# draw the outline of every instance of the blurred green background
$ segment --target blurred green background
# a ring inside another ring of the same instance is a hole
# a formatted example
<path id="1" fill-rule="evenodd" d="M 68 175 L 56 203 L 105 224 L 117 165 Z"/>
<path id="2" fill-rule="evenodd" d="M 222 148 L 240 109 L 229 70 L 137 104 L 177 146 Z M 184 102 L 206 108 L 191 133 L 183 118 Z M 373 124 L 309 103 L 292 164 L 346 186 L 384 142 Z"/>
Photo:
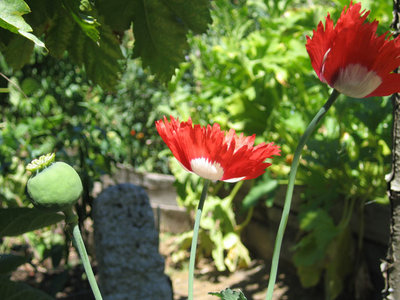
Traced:
<path id="1" fill-rule="evenodd" d="M 348 1 L 262 0 L 235 1 L 217 0 L 212 2 L 212 22 L 206 34 L 196 36 L 189 34 L 190 51 L 168 84 L 163 83 L 130 54 L 134 42 L 131 32 L 126 32 L 121 48 L 125 56 L 120 62 L 123 72 L 113 91 L 104 89 L 88 80 L 84 68 L 77 66 L 66 52 L 60 60 L 46 54 L 36 47 L 29 63 L 18 70 L 11 68 L 0 53 L 0 71 L 11 80 L 0 77 L 0 106 L 1 112 L 0 131 L 0 206 L 4 208 L 29 206 L 24 187 L 28 177 L 24 169 L 27 163 L 43 154 L 55 152 L 58 160 L 66 161 L 78 170 L 84 183 L 83 199 L 77 206 L 81 221 L 90 216 L 93 184 L 103 174 L 112 174 L 117 163 L 130 165 L 140 172 L 170 173 L 169 160 L 170 153 L 155 130 L 154 121 L 167 114 L 185 120 L 190 116 L 195 123 L 205 124 L 218 122 L 223 129 L 233 128 L 248 135 L 257 134 L 256 142 L 273 142 L 281 146 L 282 156 L 273 158 L 273 164 L 264 177 L 254 180 L 253 189 L 265 185 L 266 181 L 274 181 L 281 185 L 286 183 L 293 152 L 307 124 L 329 96 L 329 87 L 319 81 L 312 68 L 305 47 L 306 38 L 329 11 L 335 21 Z M 316 286 L 323 278 L 328 285 L 326 292 L 332 300 L 338 297 L 351 270 L 332 271 L 332 266 L 343 264 L 344 257 L 332 257 L 330 250 L 336 247 L 339 253 L 353 247 L 354 242 L 349 234 L 349 221 L 354 213 L 362 211 L 366 203 L 375 202 L 386 203 L 386 183 L 383 176 L 390 172 L 391 124 L 391 101 L 387 98 L 352 99 L 341 95 L 308 143 L 298 173 L 298 184 L 304 186 L 304 200 L 297 219 L 302 233 L 293 252 L 293 260 L 304 287 Z M 61 232 L 43 233 L 20 240 L 36 249 L 37 257 L 42 260 L 65 249 Z M 370 19 L 380 20 L 379 34 L 389 31 L 392 14 L 392 3 L 388 1 L 361 1 L 364 8 L 371 9 Z M 184 198 L 193 179 L 184 179 L 180 176 L 177 185 L 180 197 Z M 246 200 L 246 209 L 253 207 L 268 190 Z M 338 221 L 331 216 L 332 207 L 342 206 L 341 216 Z M 195 206 L 196 196 L 192 203 L 180 201 L 190 209 Z M 0 247 L 5 253 L 10 245 L 4 242 Z M 181 171 L 172 168 L 177 175 Z"/>

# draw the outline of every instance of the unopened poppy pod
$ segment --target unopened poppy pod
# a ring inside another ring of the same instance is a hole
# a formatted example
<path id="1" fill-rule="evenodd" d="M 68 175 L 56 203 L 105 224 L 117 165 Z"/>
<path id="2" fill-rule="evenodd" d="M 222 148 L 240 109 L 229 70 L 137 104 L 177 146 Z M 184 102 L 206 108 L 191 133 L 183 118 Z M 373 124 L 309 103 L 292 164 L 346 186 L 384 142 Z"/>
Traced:
<path id="1" fill-rule="evenodd" d="M 310 57 L 312 65 L 320 80 L 329 85 L 341 93 L 354 98 L 362 98 L 376 96 L 386 96 L 400 91 L 400 75 L 392 72 L 400 65 L 400 42 L 398 38 L 392 39 L 388 32 L 380 36 L 376 34 L 379 21 L 368 22 L 367 17 L 371 11 L 361 10 L 361 4 L 350 2 L 349 7 L 344 8 L 335 26 L 329 14 L 326 18 L 325 27 L 321 21 L 311 37 L 307 37 L 306 48 Z"/>
<path id="2" fill-rule="evenodd" d="M 280 155 L 280 148 L 272 143 L 262 143 L 254 147 L 255 135 L 249 136 L 237 135 L 233 129 L 226 132 L 221 130 L 219 124 L 208 125 L 204 127 L 197 125 L 193 125 L 190 118 L 185 122 L 181 122 L 171 116 L 169 121 L 164 115 L 164 118 L 156 122 L 156 127 L 160 135 L 172 152 L 175 157 L 186 170 L 209 180 L 218 180 L 230 182 L 255 178 L 263 174 L 265 169 L 272 164 L 264 161 L 268 158 L 270 158 L 274 155 Z"/>

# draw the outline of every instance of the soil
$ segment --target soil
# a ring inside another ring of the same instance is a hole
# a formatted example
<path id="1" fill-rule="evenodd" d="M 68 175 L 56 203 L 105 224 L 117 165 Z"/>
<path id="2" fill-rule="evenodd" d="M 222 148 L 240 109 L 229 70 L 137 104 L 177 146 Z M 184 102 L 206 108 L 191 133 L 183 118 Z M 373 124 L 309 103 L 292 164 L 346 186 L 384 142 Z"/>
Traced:
<path id="1" fill-rule="evenodd" d="M 268 283 L 268 277 L 269 269 L 262 260 L 254 260 L 248 268 L 239 270 L 232 274 L 223 274 L 213 271 L 202 274 L 197 271 L 194 284 L 194 298 L 200 300 L 215 300 L 219 298 L 208 294 L 210 292 L 219 292 L 229 287 L 234 290 L 241 290 L 248 300 L 264 300 L 266 293 L 266 286 Z M 306 291 L 302 288 L 299 283 L 294 274 L 286 274 L 280 273 L 275 287 L 273 297 L 274 300 L 289 300 L 293 299 L 300 300 L 320 300 L 324 298 L 315 290 Z M 173 284 L 174 292 L 174 300 L 182 300 L 187 299 L 187 285 L 188 271 L 171 271 L 167 269 Z M 207 266 L 204 267 L 207 271 Z"/>
<path id="2" fill-rule="evenodd" d="M 208 292 L 219 292 L 227 288 L 243 291 L 248 300 L 265 300 L 266 289 L 270 267 L 269 263 L 259 259 L 253 259 L 251 265 L 244 269 L 240 269 L 233 273 L 217 272 L 213 265 L 212 261 L 203 259 L 196 267 L 194 286 L 194 299 L 199 300 L 218 300 L 216 296 L 209 295 Z M 29 264 L 25 264 L 12 274 L 12 280 L 23 282 L 54 295 L 56 299 L 71 300 L 89 300 L 94 299 L 82 267 L 78 261 L 75 251 L 71 248 L 70 259 L 71 269 L 65 270 L 61 267 L 56 269 L 52 268 L 50 263 L 47 259 L 43 265 L 33 267 Z M 324 298 L 322 291 L 317 288 L 307 289 L 302 288 L 294 269 L 289 263 L 281 262 L 279 268 L 279 272 L 274 291 L 274 300 L 320 300 Z M 177 267 L 171 261 L 170 245 L 174 236 L 160 234 L 160 252 L 165 258 L 165 273 L 171 278 L 174 294 L 173 300 L 182 300 L 187 299 L 188 271 L 186 267 Z M 93 268 L 96 274 L 96 264 L 94 263 Z"/>
<path id="3" fill-rule="evenodd" d="M 227 288 L 234 290 L 241 290 L 248 300 L 265 300 L 270 268 L 270 264 L 260 259 L 253 259 L 250 265 L 246 268 L 239 269 L 233 273 L 216 271 L 212 261 L 204 259 L 197 264 L 195 272 L 194 289 L 194 299 L 199 300 L 217 300 L 218 297 L 207 294 L 210 292 L 219 292 Z M 273 300 L 319 300 L 324 299 L 323 291 L 317 288 L 309 289 L 304 289 L 301 285 L 294 269 L 289 263 L 282 262 L 279 267 L 280 271 L 277 278 L 277 282 L 274 289 Z M 173 237 L 166 237 L 161 234 L 160 252 L 165 258 L 166 265 L 165 272 L 169 275 L 172 282 L 174 294 L 174 300 L 183 300 L 187 299 L 188 280 L 188 272 L 187 268 L 178 268 L 171 262 L 168 244 L 172 243 Z"/>

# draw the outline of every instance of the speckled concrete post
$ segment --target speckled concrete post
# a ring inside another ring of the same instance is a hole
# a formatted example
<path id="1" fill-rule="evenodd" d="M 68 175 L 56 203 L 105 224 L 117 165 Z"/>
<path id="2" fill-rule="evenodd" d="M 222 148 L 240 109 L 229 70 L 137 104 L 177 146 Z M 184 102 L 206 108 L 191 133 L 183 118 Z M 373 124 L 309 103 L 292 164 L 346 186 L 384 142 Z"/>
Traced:
<path id="1" fill-rule="evenodd" d="M 101 193 L 94 202 L 93 211 L 95 245 L 100 281 L 100 289 L 105 300 L 133 300 L 137 299 L 156 300 L 167 300 L 172 299 L 172 290 L 170 280 L 164 273 L 164 260 L 158 251 L 158 233 L 155 228 L 153 213 L 146 192 L 140 187 L 130 184 L 121 184 L 107 188 Z"/>

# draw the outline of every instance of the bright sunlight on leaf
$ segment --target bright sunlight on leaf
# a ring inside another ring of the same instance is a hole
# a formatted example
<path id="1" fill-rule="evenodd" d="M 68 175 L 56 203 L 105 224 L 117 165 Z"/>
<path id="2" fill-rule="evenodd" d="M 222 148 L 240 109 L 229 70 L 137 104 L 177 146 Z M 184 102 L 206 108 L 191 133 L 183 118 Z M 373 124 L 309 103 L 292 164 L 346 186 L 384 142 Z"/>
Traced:
<path id="1" fill-rule="evenodd" d="M 24 1 L 20 0 L 4 0 L 0 2 L 0 26 L 10 31 L 21 35 L 34 42 L 38 46 L 45 47 L 44 43 L 31 33 L 32 29 L 30 25 L 23 19 L 22 15 L 26 14 L 30 12 L 30 8 Z"/>

